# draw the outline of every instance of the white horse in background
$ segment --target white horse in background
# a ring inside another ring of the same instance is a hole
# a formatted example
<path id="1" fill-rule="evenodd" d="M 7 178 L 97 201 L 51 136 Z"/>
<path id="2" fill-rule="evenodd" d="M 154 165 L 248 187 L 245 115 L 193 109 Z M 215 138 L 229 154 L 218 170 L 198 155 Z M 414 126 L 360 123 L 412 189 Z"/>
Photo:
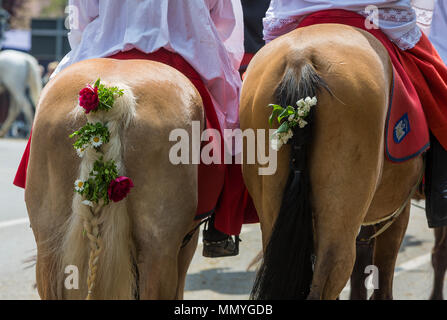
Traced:
<path id="1" fill-rule="evenodd" d="M 29 89 L 29 96 L 34 106 L 37 106 L 40 93 L 42 89 L 41 73 L 39 65 L 36 59 L 29 54 L 13 50 L 0 51 L 0 93 L 7 91 L 10 96 L 10 103 L 8 115 L 5 121 L 0 127 L 0 137 L 5 136 L 20 113 L 23 112 L 27 124 L 31 129 L 34 114 L 32 105 L 27 97 L 26 91 Z"/>

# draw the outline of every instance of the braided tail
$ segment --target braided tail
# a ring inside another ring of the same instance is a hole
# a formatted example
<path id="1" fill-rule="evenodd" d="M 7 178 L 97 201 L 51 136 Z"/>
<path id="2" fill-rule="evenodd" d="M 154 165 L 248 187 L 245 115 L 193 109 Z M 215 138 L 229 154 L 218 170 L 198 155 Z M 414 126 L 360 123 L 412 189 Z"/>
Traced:
<path id="1" fill-rule="evenodd" d="M 125 199 L 119 202 L 111 202 L 106 205 L 101 201 L 97 204 L 87 204 L 81 195 L 76 193 L 73 198 L 72 207 L 72 214 L 67 224 L 63 246 L 61 261 L 64 269 L 67 265 L 75 265 L 79 271 L 79 290 L 64 290 L 63 298 L 79 299 L 133 299 L 136 291 L 136 283 L 134 265 L 134 247 L 130 232 L 130 223 Z M 122 131 L 127 128 L 134 117 L 136 103 L 132 92 L 126 85 L 113 83 L 124 91 L 124 95 L 117 98 L 111 110 L 94 112 L 87 114 L 87 120 L 91 123 L 101 122 L 107 125 L 110 135 L 109 142 L 101 146 L 101 153 L 97 152 L 94 148 L 87 148 L 81 162 L 79 172 L 79 179 L 86 182 L 95 163 L 102 156 L 104 161 L 114 161 L 118 170 L 119 175 L 124 175 Z"/>

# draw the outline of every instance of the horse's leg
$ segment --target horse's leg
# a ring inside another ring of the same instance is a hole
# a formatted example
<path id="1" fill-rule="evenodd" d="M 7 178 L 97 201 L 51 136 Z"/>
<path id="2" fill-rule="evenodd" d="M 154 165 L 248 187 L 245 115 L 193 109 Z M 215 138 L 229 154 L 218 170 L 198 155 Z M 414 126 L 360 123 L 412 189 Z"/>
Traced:
<path id="1" fill-rule="evenodd" d="M 10 103 L 9 108 L 8 115 L 6 119 L 0 129 L 0 137 L 4 137 L 7 134 L 11 127 L 13 123 L 19 115 L 20 113 L 20 106 L 19 102 L 14 94 L 11 91 L 10 98 Z"/>
<path id="2" fill-rule="evenodd" d="M 398 253 L 407 228 L 410 214 L 411 203 L 409 203 L 399 217 L 394 221 L 390 227 L 376 238 L 376 243 L 374 255 L 374 265 L 378 268 L 379 274 L 379 288 L 375 289 L 371 299 L 376 300 L 393 300 L 393 282 L 395 265 Z"/>
<path id="3" fill-rule="evenodd" d="M 178 259 L 178 279 L 176 299 L 181 301 L 184 297 L 184 291 L 186 279 L 187 271 L 189 267 L 197 247 L 199 235 L 199 230 L 197 230 L 194 235 L 190 240 L 188 244 L 183 248 L 180 251 Z"/>
<path id="4" fill-rule="evenodd" d="M 180 248 L 184 237 L 194 226 L 193 220 L 197 209 L 197 167 L 192 165 L 175 166 L 170 163 L 168 158 L 170 146 L 166 144 L 153 149 L 138 147 L 139 153 L 138 158 L 131 157 L 133 162 L 141 158 L 151 165 L 148 170 L 136 170 L 130 161 L 127 167 L 129 176 L 135 177 L 134 184 L 141 186 L 132 190 L 132 203 L 129 212 L 132 212 L 133 228 L 133 234 L 136 246 L 137 263 L 139 278 L 139 299 L 175 299 L 178 295 L 178 289 L 182 286 L 179 282 L 179 264 L 183 266 L 178 259 L 186 259 L 184 255 L 192 254 L 197 240 L 190 242 L 187 253 L 182 253 Z M 140 136 L 151 136 L 148 132 L 138 132 L 132 140 L 137 146 L 141 141 Z M 181 272 L 187 272 L 185 267 Z M 161 160 L 158 155 L 163 155 Z"/>
<path id="5" fill-rule="evenodd" d="M 196 209 L 194 200 L 189 204 L 185 201 L 180 201 L 170 199 L 165 202 L 160 202 L 146 200 L 145 203 L 136 204 L 133 211 L 134 225 L 134 237 L 136 241 L 137 253 L 137 263 L 139 275 L 139 299 L 176 299 L 179 295 L 178 291 L 184 285 L 179 282 L 179 272 L 186 273 L 187 265 L 185 255 L 192 255 L 197 240 L 189 244 L 187 253 L 179 254 L 183 238 L 190 230 Z M 184 185 L 181 189 L 170 190 L 174 194 L 188 197 L 193 200 L 196 195 L 191 192 L 188 192 L 184 189 L 197 190 Z M 157 179 L 145 181 L 171 181 L 168 179 Z M 147 192 L 143 192 L 142 196 L 148 198 Z M 163 190 L 167 194 L 169 190 Z"/>
<path id="6" fill-rule="evenodd" d="M 434 271 L 434 279 L 432 292 L 429 300 L 443 300 L 443 292 L 444 280 L 446 272 L 447 266 L 447 227 L 443 227 L 434 229 L 435 243 L 432 253 L 432 263 Z"/>
<path id="7" fill-rule="evenodd" d="M 373 260 L 373 255 L 374 249 L 375 239 L 367 240 L 373 235 L 375 230 L 373 226 L 364 226 L 357 237 L 356 246 L 356 260 L 352 274 L 350 280 L 350 289 L 351 287 L 350 296 L 350 300 L 367 300 L 367 290 L 365 287 L 364 282 L 367 276 L 365 273 L 366 266 L 371 265 Z"/>

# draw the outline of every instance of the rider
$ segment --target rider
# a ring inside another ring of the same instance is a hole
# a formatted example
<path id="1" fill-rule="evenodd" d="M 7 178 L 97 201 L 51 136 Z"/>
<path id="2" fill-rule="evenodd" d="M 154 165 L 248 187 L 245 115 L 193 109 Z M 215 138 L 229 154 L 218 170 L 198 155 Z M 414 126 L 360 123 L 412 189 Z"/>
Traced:
<path id="1" fill-rule="evenodd" d="M 152 59 L 169 64 L 185 74 L 194 83 L 197 73 L 201 82 L 197 88 L 202 97 L 206 109 L 211 103 L 211 108 L 215 111 L 216 127 L 222 133 L 224 129 L 235 129 L 239 127 L 238 107 L 241 82 L 238 71 L 243 54 L 243 24 L 241 3 L 237 0 L 222 1 L 218 0 L 138 0 L 125 1 L 107 0 L 70 0 L 69 4 L 71 31 L 68 36 L 71 50 L 63 59 L 52 76 L 72 64 L 86 59 L 103 57 L 126 58 L 132 57 Z M 239 235 L 242 222 L 256 222 L 257 217 L 256 212 L 243 182 L 240 164 L 227 164 L 224 168 L 219 198 L 215 204 L 212 219 L 204 233 L 204 255 L 210 257 L 234 255 L 238 253 L 238 245 L 230 235 Z M 26 171 L 30 144 L 29 142 L 14 182 L 17 186 L 25 187 Z M 246 216 L 252 217 L 247 221 Z"/>
<path id="2" fill-rule="evenodd" d="M 400 61 L 416 90 L 424 110 L 431 133 L 431 147 L 426 156 L 426 211 L 429 228 L 447 226 L 447 97 L 447 68 L 426 36 L 421 32 L 416 23 L 416 15 L 412 7 L 412 0 L 360 0 L 356 1 L 346 0 L 272 0 L 263 22 L 264 26 L 264 40 L 270 41 L 297 28 L 305 18 L 308 25 L 312 20 L 312 14 L 319 12 L 319 17 L 325 16 L 338 17 L 342 23 L 350 23 L 342 15 L 352 16 L 352 12 L 370 18 L 373 13 L 372 20 L 391 41 L 399 53 Z M 440 50 L 441 55 L 445 56 L 447 52 L 445 38 L 447 12 L 444 0 L 438 0 L 431 38 Z"/>

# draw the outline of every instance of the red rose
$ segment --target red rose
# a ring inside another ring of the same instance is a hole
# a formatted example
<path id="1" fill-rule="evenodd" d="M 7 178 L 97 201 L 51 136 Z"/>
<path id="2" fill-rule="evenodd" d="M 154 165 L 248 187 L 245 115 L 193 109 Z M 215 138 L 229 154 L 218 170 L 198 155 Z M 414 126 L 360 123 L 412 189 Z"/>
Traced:
<path id="1" fill-rule="evenodd" d="M 125 198 L 130 191 L 131 188 L 134 187 L 133 183 L 131 179 L 127 177 L 121 176 L 111 181 L 108 188 L 108 193 L 109 199 L 110 199 L 114 202 L 118 202 Z"/>
<path id="2" fill-rule="evenodd" d="M 92 86 L 88 85 L 88 86 L 80 91 L 79 96 L 79 105 L 85 109 L 85 113 L 87 114 L 91 111 L 96 110 L 99 104 L 98 92 L 98 88 L 97 87 L 93 88 Z"/>

